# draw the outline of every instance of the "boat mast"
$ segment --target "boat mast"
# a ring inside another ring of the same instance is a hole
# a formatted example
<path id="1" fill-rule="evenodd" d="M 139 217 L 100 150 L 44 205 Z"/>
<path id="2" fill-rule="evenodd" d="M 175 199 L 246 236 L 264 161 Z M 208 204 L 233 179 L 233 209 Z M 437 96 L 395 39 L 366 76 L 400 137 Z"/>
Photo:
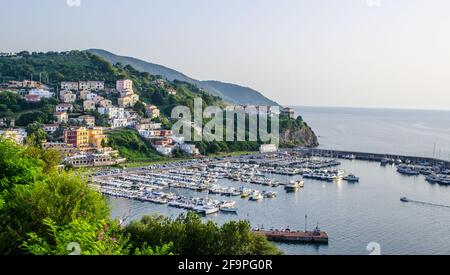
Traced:
<path id="1" fill-rule="evenodd" d="M 307 214 L 305 214 L 305 232 L 307 232 Z"/>

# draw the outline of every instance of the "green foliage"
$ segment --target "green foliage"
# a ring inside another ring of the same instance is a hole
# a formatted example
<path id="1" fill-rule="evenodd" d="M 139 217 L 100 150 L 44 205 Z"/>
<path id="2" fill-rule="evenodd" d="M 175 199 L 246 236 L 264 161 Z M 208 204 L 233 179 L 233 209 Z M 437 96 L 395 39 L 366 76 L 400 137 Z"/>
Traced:
<path id="1" fill-rule="evenodd" d="M 126 158 L 130 161 L 143 161 L 164 160 L 164 158 L 155 151 L 148 140 L 143 139 L 135 130 L 127 129 L 122 129 L 120 130 L 116 130 L 108 133 L 109 145 L 113 148 L 120 151 L 121 156 Z"/>
<path id="2" fill-rule="evenodd" d="M 49 238 L 44 238 L 35 233 L 27 233 L 28 238 L 21 247 L 30 254 L 37 255 L 67 255 L 71 253 L 77 253 L 83 255 L 128 255 L 131 247 L 128 243 L 128 238 L 121 231 L 117 223 L 107 223 L 106 220 L 93 221 L 89 222 L 83 219 L 76 219 L 72 221 L 67 225 L 63 226 L 59 226 L 50 218 L 43 219 L 43 224 L 47 229 Z"/>
<path id="3" fill-rule="evenodd" d="M 26 184 L 33 182 L 41 177 L 45 163 L 41 159 L 31 158 L 27 155 L 26 148 L 19 146 L 10 140 L 2 139 L 0 136 L 0 192 L 10 189 L 13 185 Z"/>
<path id="4" fill-rule="evenodd" d="M 130 234 L 130 241 L 135 246 L 141 246 L 145 244 L 152 246 L 160 246 L 167 243 L 173 243 L 173 253 L 183 255 L 274 255 L 282 253 L 277 248 L 267 241 L 263 236 L 253 233 L 248 222 L 244 221 L 232 221 L 225 224 L 221 227 L 211 221 L 203 223 L 198 215 L 190 211 L 187 215 L 183 214 L 174 220 L 160 216 L 144 217 L 140 222 L 136 221 L 127 226 L 125 231 Z"/>
<path id="5" fill-rule="evenodd" d="M 48 134 L 44 131 L 42 123 L 35 122 L 31 124 L 29 124 L 26 128 L 26 129 L 28 136 L 26 142 L 27 144 L 32 145 L 38 147 L 42 147 L 42 143 L 47 140 Z"/>
<path id="6" fill-rule="evenodd" d="M 26 102 L 24 98 L 17 94 L 9 92 L 2 92 L 0 95 L 0 117 L 12 117 L 17 118 L 16 124 L 20 126 L 25 126 L 36 121 L 43 123 L 47 123 L 53 119 L 53 114 L 58 101 L 54 98 L 46 99 L 42 99 L 42 102 L 34 103 Z M 2 59 L 0 57 L 0 64 Z"/>
<path id="7" fill-rule="evenodd" d="M 57 172 L 48 159 L 53 153 L 36 147 L 20 147 L 8 141 L 0 140 L 0 177 L 2 184 L 0 195 L 0 255 L 24 254 L 43 255 L 66 255 L 70 253 L 68 246 L 74 243 L 79 243 L 82 255 L 167 255 L 176 254 L 199 255 L 257 255 L 280 254 L 278 250 L 262 236 L 251 232 L 249 223 L 244 221 L 227 223 L 221 227 L 210 221 L 204 224 L 195 213 L 184 214 L 175 220 L 161 217 L 144 217 L 141 222 L 134 222 L 125 228 L 120 227 L 119 222 L 109 220 L 109 208 L 104 197 L 89 187 L 81 177 L 72 173 Z M 41 171 L 49 169 L 48 174 Z"/>

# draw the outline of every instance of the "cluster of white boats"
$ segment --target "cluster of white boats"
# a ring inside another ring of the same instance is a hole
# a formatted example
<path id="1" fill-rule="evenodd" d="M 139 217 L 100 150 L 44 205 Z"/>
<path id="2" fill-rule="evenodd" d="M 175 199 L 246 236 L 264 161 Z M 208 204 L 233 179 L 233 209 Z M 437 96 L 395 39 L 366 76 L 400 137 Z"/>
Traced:
<path id="1" fill-rule="evenodd" d="M 430 183 L 444 185 L 450 185 L 450 170 L 443 170 L 438 166 L 421 165 L 405 164 L 401 164 L 397 166 L 397 171 L 403 175 L 414 176 L 424 175 L 426 180 Z"/>
<path id="2" fill-rule="evenodd" d="M 129 170 L 112 170 L 98 173 L 91 178 L 91 185 L 104 194 L 116 197 L 120 197 L 190 210 L 207 215 L 220 212 L 230 212 L 235 214 L 238 210 L 235 201 L 226 201 L 216 200 L 217 196 L 232 197 L 240 197 L 254 202 L 278 197 L 278 192 L 270 190 L 257 190 L 243 186 L 236 187 L 224 186 L 216 182 L 223 179 L 242 183 L 246 183 L 274 188 L 282 186 L 287 193 L 296 192 L 303 188 L 305 184 L 303 180 L 289 181 L 280 181 L 271 176 L 272 174 L 295 175 L 301 175 L 305 178 L 330 181 L 341 179 L 345 179 L 349 181 L 359 181 L 357 177 L 350 175 L 346 177 L 342 170 L 326 169 L 340 164 L 335 160 L 316 158 L 302 158 L 292 155 L 279 154 L 269 158 L 247 158 L 227 159 L 219 161 L 193 161 L 182 164 L 154 165 L 149 167 Z M 173 192 L 179 189 L 207 193 L 206 197 L 201 198 L 197 197 L 182 196 Z"/>

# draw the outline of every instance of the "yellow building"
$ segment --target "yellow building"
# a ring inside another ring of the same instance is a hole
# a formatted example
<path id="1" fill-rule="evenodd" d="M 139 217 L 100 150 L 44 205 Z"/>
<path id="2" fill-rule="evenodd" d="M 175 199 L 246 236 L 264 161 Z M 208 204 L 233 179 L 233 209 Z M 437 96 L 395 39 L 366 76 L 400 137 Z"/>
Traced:
<path id="1" fill-rule="evenodd" d="M 103 128 L 99 127 L 88 128 L 82 127 L 72 128 L 64 130 L 64 142 L 78 148 L 87 148 L 89 147 L 102 148 L 102 140 L 105 144 L 108 140 L 107 137 L 104 133 Z"/>

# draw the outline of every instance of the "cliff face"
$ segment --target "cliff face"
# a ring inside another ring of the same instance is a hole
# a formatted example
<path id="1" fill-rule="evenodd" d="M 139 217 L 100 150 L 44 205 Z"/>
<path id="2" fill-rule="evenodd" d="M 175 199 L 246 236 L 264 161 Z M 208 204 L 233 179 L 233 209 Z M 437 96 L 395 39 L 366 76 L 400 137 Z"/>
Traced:
<path id="1" fill-rule="evenodd" d="M 283 147 L 296 147 L 300 146 L 307 147 L 317 147 L 319 144 L 317 136 L 314 132 L 306 123 L 302 123 L 301 126 L 293 126 L 280 130 L 280 145 Z"/>

